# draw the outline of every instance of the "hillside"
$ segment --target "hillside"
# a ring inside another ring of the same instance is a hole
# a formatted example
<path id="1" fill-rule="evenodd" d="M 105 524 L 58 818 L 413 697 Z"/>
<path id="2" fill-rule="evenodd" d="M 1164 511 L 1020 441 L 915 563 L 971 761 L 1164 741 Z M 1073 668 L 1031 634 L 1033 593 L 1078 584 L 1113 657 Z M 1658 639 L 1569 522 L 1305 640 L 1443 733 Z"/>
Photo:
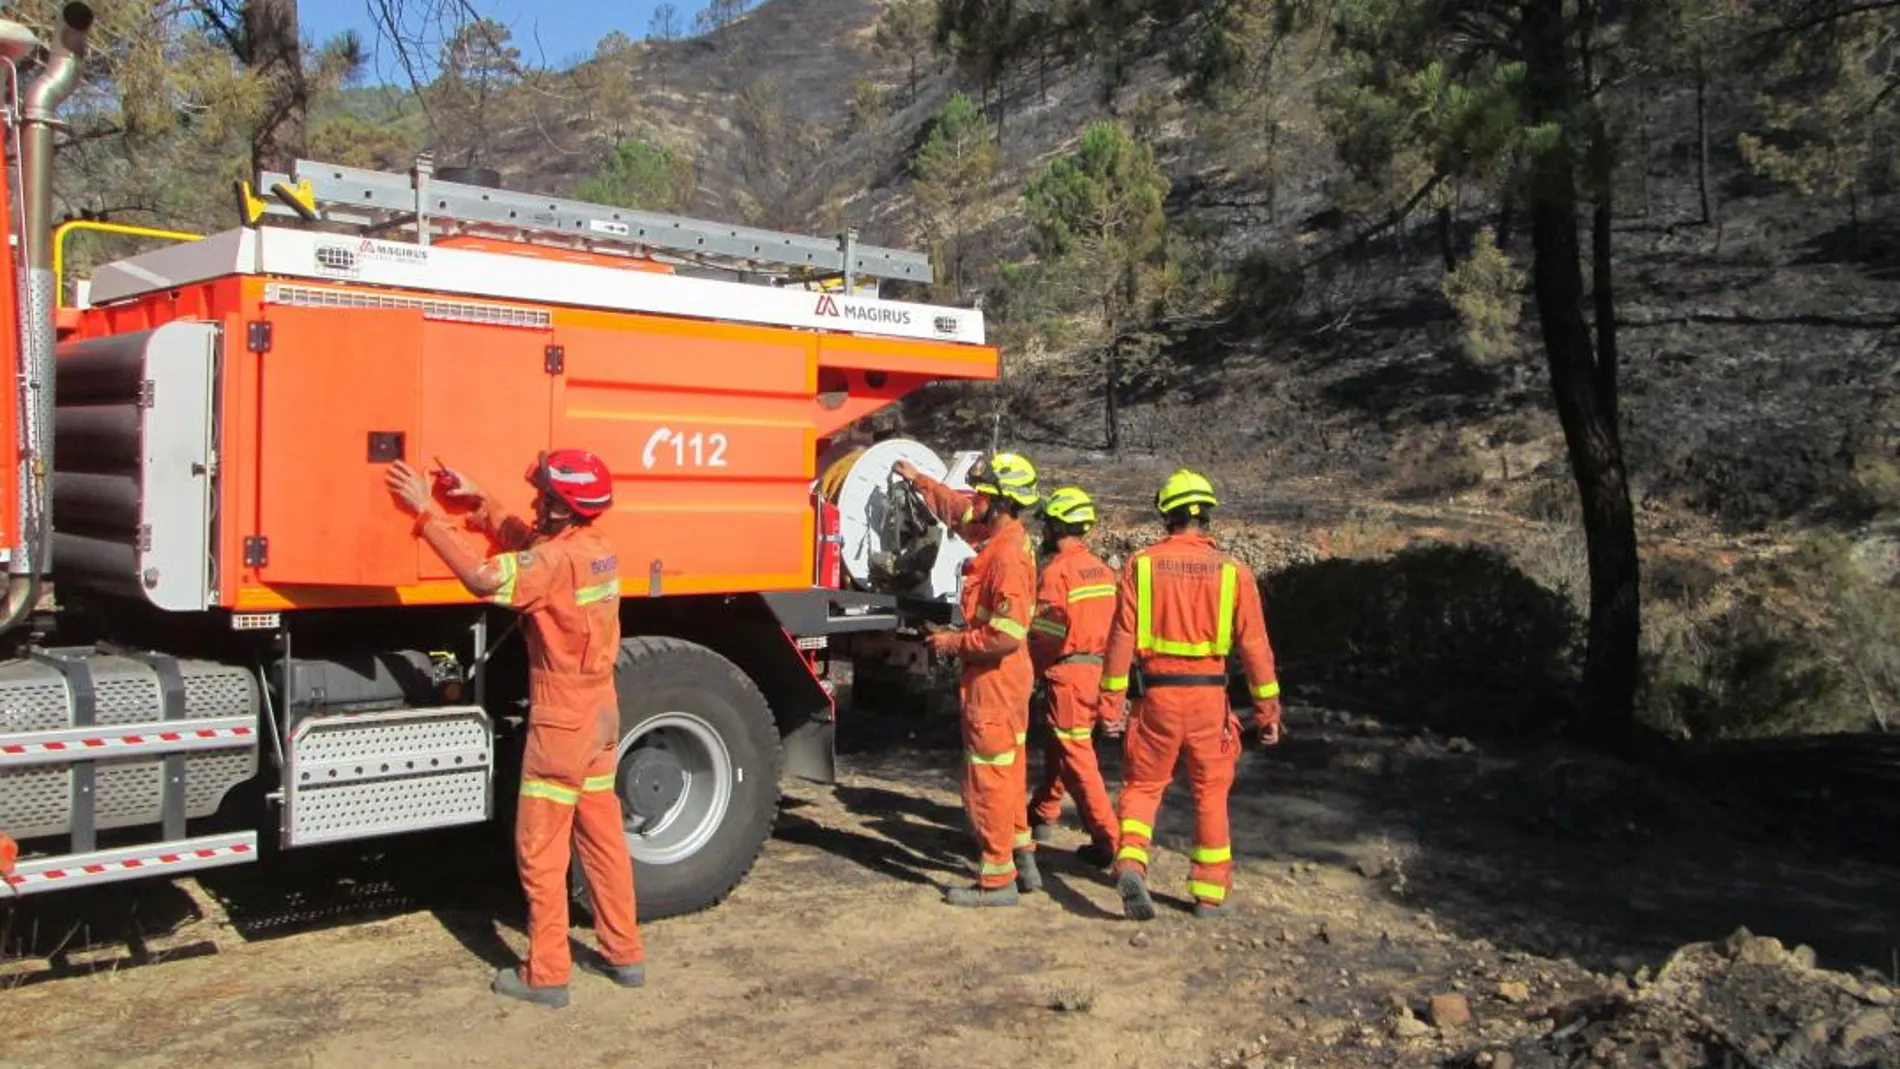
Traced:
<path id="1" fill-rule="evenodd" d="M 1314 123 L 1289 122 L 1279 168 L 1266 174 L 1243 136 L 1216 137 L 1237 120 L 1185 96 L 1162 47 L 1134 56 L 1111 94 L 1102 61 L 1088 57 L 1005 68 L 990 113 L 1000 157 L 962 252 L 969 265 L 961 303 L 983 301 L 1005 354 L 1003 387 L 930 391 L 905 408 L 906 429 L 946 448 L 985 448 L 993 438 L 1029 450 L 1056 476 L 1076 479 L 1137 511 L 1154 475 L 1182 462 L 1205 466 L 1229 488 L 1233 514 L 1328 550 L 1354 540 L 1376 554 L 1423 538 L 1499 546 L 1533 578 L 1583 608 L 1584 570 L 1574 490 L 1529 298 L 1506 354 L 1481 365 L 1460 352 L 1460 321 L 1443 293 L 1445 240 L 1468 249 L 1478 226 L 1501 223 L 1497 200 L 1464 188 L 1442 218 L 1420 209 L 1388 228 L 1341 208 L 1339 159 Z M 1652 720 L 1687 734 L 1852 728 L 1886 716 L 1855 662 L 1889 632 L 1885 516 L 1900 487 L 1890 424 L 1897 364 L 1891 280 L 1900 254 L 1878 198 L 1864 198 L 1853 226 L 1846 208 L 1755 177 L 1734 146 L 1755 108 L 1742 84 L 1711 90 L 1713 226 L 1698 222 L 1694 93 L 1685 82 L 1659 78 L 1616 176 L 1615 278 L 1622 351 L 1622 426 L 1646 565 L 1648 700 Z M 827 234 L 854 224 L 868 242 L 926 245 L 911 162 L 951 93 L 981 89 L 935 52 L 918 57 L 914 97 L 908 57 L 873 47 L 881 5 L 870 0 L 771 0 L 704 38 L 636 45 L 620 56 L 639 90 L 631 119 L 593 114 L 604 58 L 559 75 L 496 140 L 493 151 L 512 187 L 572 193 L 613 149 L 612 128 L 662 144 L 692 161 L 691 213 Z M 1031 256 L 1021 190 L 1038 168 L 1074 147 L 1087 124 L 1111 116 L 1131 123 L 1152 143 L 1168 180 L 1167 219 L 1194 247 L 1188 270 L 1229 280 L 1225 298 L 1161 326 L 1160 353 L 1121 393 L 1122 449 L 1112 462 L 1105 452 L 1101 361 L 1087 345 L 1015 318 L 998 266 Z M 1772 710 L 1750 697 L 1749 673 L 1792 679 L 1816 671 L 1835 680 Z M 1530 240 L 1520 232 L 1506 250 L 1527 271 Z M 1316 80 L 1283 91 L 1291 109 L 1310 98 Z M 1881 654 L 1874 691 L 1895 694 Z"/>

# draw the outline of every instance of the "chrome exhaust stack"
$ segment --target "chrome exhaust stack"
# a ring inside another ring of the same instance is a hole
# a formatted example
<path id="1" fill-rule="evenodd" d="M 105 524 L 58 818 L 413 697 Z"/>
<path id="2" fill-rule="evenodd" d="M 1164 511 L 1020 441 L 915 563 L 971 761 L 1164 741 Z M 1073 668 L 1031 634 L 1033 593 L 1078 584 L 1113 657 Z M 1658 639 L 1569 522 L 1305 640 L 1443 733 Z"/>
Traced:
<path id="1" fill-rule="evenodd" d="M 62 8 L 55 40 L 42 67 L 15 100 L 19 118 L 22 274 L 20 292 L 20 412 L 23 446 L 18 474 L 19 518 L 16 551 L 9 564 L 10 580 L 0 629 L 14 627 L 32 608 L 47 568 L 52 529 L 51 502 L 56 285 L 52 269 L 53 165 L 59 108 L 79 85 L 81 62 L 88 51 L 94 12 L 83 2 L 69 2 Z M 24 41 L 0 31 L 0 52 L 10 53 Z"/>

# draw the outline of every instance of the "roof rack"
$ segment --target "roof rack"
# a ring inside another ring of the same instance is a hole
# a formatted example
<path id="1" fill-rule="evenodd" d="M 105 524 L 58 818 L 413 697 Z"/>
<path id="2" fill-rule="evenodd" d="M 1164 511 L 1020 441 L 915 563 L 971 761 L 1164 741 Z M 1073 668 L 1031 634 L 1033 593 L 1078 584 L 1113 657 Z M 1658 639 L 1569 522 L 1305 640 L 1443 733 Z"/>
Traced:
<path id="1" fill-rule="evenodd" d="M 407 175 L 298 159 L 291 173 L 263 172 L 259 184 L 274 200 L 257 195 L 247 182 L 238 182 L 239 204 L 247 227 L 266 214 L 357 227 L 370 234 L 411 230 L 424 246 L 435 236 L 462 233 L 559 240 L 564 244 L 593 251 L 613 251 L 746 274 L 779 268 L 802 280 L 838 278 L 853 292 L 858 278 L 932 282 L 934 273 L 927 254 L 858 244 L 853 230 L 835 240 L 732 225 L 436 179 L 433 160 L 425 153 Z"/>

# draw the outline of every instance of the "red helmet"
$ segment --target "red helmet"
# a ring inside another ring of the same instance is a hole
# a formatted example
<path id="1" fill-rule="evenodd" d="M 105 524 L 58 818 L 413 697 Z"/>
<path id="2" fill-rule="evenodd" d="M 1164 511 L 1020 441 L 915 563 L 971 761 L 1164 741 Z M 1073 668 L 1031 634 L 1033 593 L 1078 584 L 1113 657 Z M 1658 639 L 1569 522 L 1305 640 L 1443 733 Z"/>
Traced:
<path id="1" fill-rule="evenodd" d="M 613 503 L 611 473 L 604 463 L 591 452 L 575 449 L 560 449 L 541 453 L 538 460 L 527 472 L 527 481 L 537 489 L 559 500 L 578 516 L 590 519 L 602 515 Z"/>

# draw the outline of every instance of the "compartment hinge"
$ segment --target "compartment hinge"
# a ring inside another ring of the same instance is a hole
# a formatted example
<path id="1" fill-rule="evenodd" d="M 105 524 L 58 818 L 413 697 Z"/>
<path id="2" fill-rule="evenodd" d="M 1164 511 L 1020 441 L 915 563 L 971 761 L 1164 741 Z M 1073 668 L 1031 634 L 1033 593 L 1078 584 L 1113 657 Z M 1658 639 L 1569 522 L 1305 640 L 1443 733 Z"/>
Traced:
<path id="1" fill-rule="evenodd" d="M 138 393 L 138 407 L 146 409 L 154 407 L 155 401 L 155 382 L 149 379 L 141 381 Z"/>
<path id="2" fill-rule="evenodd" d="M 259 535 L 246 537 L 243 544 L 243 554 L 244 564 L 248 567 L 264 567 L 268 561 L 268 537 Z"/>
<path id="3" fill-rule="evenodd" d="M 272 346 L 273 325 L 268 321 L 259 320 L 247 323 L 247 347 L 249 351 L 261 354 L 268 353 Z"/>
<path id="4" fill-rule="evenodd" d="M 152 548 L 152 528 L 150 524 L 142 524 L 138 527 L 137 538 L 137 550 L 142 553 L 150 552 Z"/>
<path id="5" fill-rule="evenodd" d="M 559 345 L 548 345 L 544 351 L 544 368 L 548 374 L 553 375 L 562 373 L 564 369 L 564 347 Z"/>

